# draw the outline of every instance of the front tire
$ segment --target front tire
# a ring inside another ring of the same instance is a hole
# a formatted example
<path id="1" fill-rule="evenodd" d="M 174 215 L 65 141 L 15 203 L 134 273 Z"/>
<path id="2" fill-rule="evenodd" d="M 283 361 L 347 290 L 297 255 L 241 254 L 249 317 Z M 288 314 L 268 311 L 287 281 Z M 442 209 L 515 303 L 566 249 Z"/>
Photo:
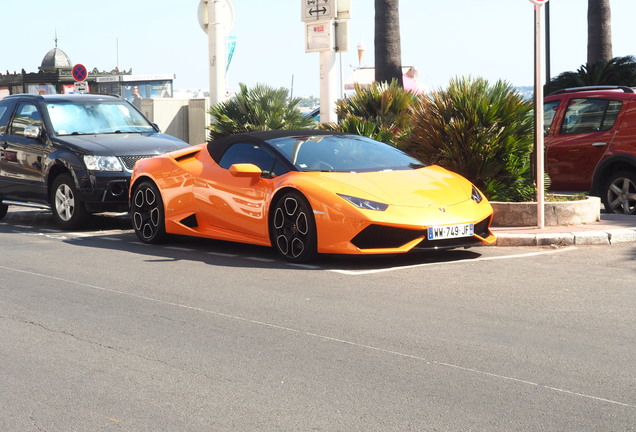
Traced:
<path id="1" fill-rule="evenodd" d="M 311 207 L 303 195 L 295 191 L 290 191 L 283 194 L 276 202 L 272 209 L 270 220 L 270 239 L 273 247 L 288 261 L 297 263 L 309 261 L 317 255 L 317 233 L 315 221 Z"/>
<path id="2" fill-rule="evenodd" d="M 55 179 L 51 190 L 50 203 L 54 219 L 57 225 L 64 229 L 69 230 L 75 229 L 85 224 L 90 216 L 83 203 L 79 197 L 73 179 L 70 174 L 62 174 Z"/>
<path id="3" fill-rule="evenodd" d="M 166 237 L 165 224 L 165 216 L 162 199 L 159 190 L 155 184 L 149 181 L 143 181 L 133 189 L 131 204 L 131 214 L 133 227 L 137 236 L 142 242 L 152 244 L 160 243 L 164 241 Z"/>
<path id="4" fill-rule="evenodd" d="M 626 171 L 621 171 L 612 175 L 608 180 L 604 189 L 603 201 L 607 211 L 611 213 L 631 215 L 636 214 L 636 174 Z"/>

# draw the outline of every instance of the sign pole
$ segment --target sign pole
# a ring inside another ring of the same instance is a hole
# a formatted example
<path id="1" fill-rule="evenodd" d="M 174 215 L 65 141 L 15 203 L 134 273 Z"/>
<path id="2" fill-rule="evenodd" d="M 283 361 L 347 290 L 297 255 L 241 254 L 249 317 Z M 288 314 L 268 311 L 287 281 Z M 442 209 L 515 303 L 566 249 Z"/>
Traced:
<path id="1" fill-rule="evenodd" d="M 320 68 L 319 72 L 320 84 L 320 122 L 337 123 L 336 104 L 338 93 L 338 77 L 336 49 L 340 51 L 346 51 L 347 40 L 346 27 L 344 23 L 350 16 L 350 0 L 301 0 L 301 19 L 305 24 L 305 52 L 320 52 Z M 336 20 L 340 20 L 341 26 L 335 25 Z M 337 46 L 336 40 L 343 46 Z M 342 26 L 345 30 L 338 30 Z"/>
<path id="2" fill-rule="evenodd" d="M 337 80 L 336 57 L 336 52 L 332 50 L 320 52 L 320 116 L 321 122 L 337 122 L 336 107 L 337 91 L 336 84 Z"/>
<path id="3" fill-rule="evenodd" d="M 534 83 L 535 91 L 535 131 L 536 153 L 536 178 L 537 200 L 537 226 L 540 230 L 545 227 L 545 212 L 544 173 L 544 112 L 543 101 L 544 97 L 543 86 L 543 60 L 544 48 L 542 39 L 543 29 L 543 19 L 541 7 L 549 0 L 530 0 L 535 6 L 535 79 Z"/>

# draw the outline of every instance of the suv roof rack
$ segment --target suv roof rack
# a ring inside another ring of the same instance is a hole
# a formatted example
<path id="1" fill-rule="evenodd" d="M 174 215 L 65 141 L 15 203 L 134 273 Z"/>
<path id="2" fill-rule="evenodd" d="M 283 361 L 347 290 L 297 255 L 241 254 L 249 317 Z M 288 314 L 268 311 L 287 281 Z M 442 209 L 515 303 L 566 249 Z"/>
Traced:
<path id="1" fill-rule="evenodd" d="M 621 90 L 625 93 L 634 93 L 634 89 L 630 87 L 626 86 L 614 85 L 600 85 L 596 86 L 587 86 L 567 88 L 558 90 L 551 92 L 548 96 L 566 93 L 581 91 L 608 90 Z"/>

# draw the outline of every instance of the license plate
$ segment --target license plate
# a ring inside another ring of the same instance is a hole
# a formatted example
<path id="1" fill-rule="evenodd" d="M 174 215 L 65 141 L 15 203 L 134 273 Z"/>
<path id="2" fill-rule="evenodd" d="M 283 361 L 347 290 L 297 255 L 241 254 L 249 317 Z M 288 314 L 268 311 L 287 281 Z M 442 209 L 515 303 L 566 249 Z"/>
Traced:
<path id="1" fill-rule="evenodd" d="M 428 227 L 427 234 L 428 240 L 435 240 L 453 238 L 470 237 L 474 235 L 474 223 L 468 223 L 466 224 L 448 225 L 440 226 L 436 226 Z"/>

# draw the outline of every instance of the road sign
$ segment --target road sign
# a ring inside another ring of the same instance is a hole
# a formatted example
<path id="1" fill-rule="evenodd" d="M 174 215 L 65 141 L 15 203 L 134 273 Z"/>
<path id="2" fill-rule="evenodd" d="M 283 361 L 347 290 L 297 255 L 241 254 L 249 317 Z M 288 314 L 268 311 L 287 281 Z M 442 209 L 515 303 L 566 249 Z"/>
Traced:
<path id="1" fill-rule="evenodd" d="M 77 64 L 73 67 L 72 71 L 72 75 L 75 80 L 80 82 L 86 80 L 88 74 L 85 66 L 81 64 Z"/>
<path id="2" fill-rule="evenodd" d="M 303 22 L 318 21 L 318 20 L 323 21 L 337 18 L 337 9 L 336 0 L 301 0 L 301 13 L 302 11 L 301 19 Z"/>
<path id="3" fill-rule="evenodd" d="M 309 22 L 305 23 L 306 28 L 305 41 L 306 42 L 305 49 L 307 53 L 311 52 L 330 51 L 334 49 L 333 26 L 332 21 L 320 21 L 318 22 Z"/>
<path id="4" fill-rule="evenodd" d="M 74 83 L 75 88 L 75 92 L 80 93 L 87 93 L 88 91 L 88 83 L 84 81 L 78 81 Z"/>

